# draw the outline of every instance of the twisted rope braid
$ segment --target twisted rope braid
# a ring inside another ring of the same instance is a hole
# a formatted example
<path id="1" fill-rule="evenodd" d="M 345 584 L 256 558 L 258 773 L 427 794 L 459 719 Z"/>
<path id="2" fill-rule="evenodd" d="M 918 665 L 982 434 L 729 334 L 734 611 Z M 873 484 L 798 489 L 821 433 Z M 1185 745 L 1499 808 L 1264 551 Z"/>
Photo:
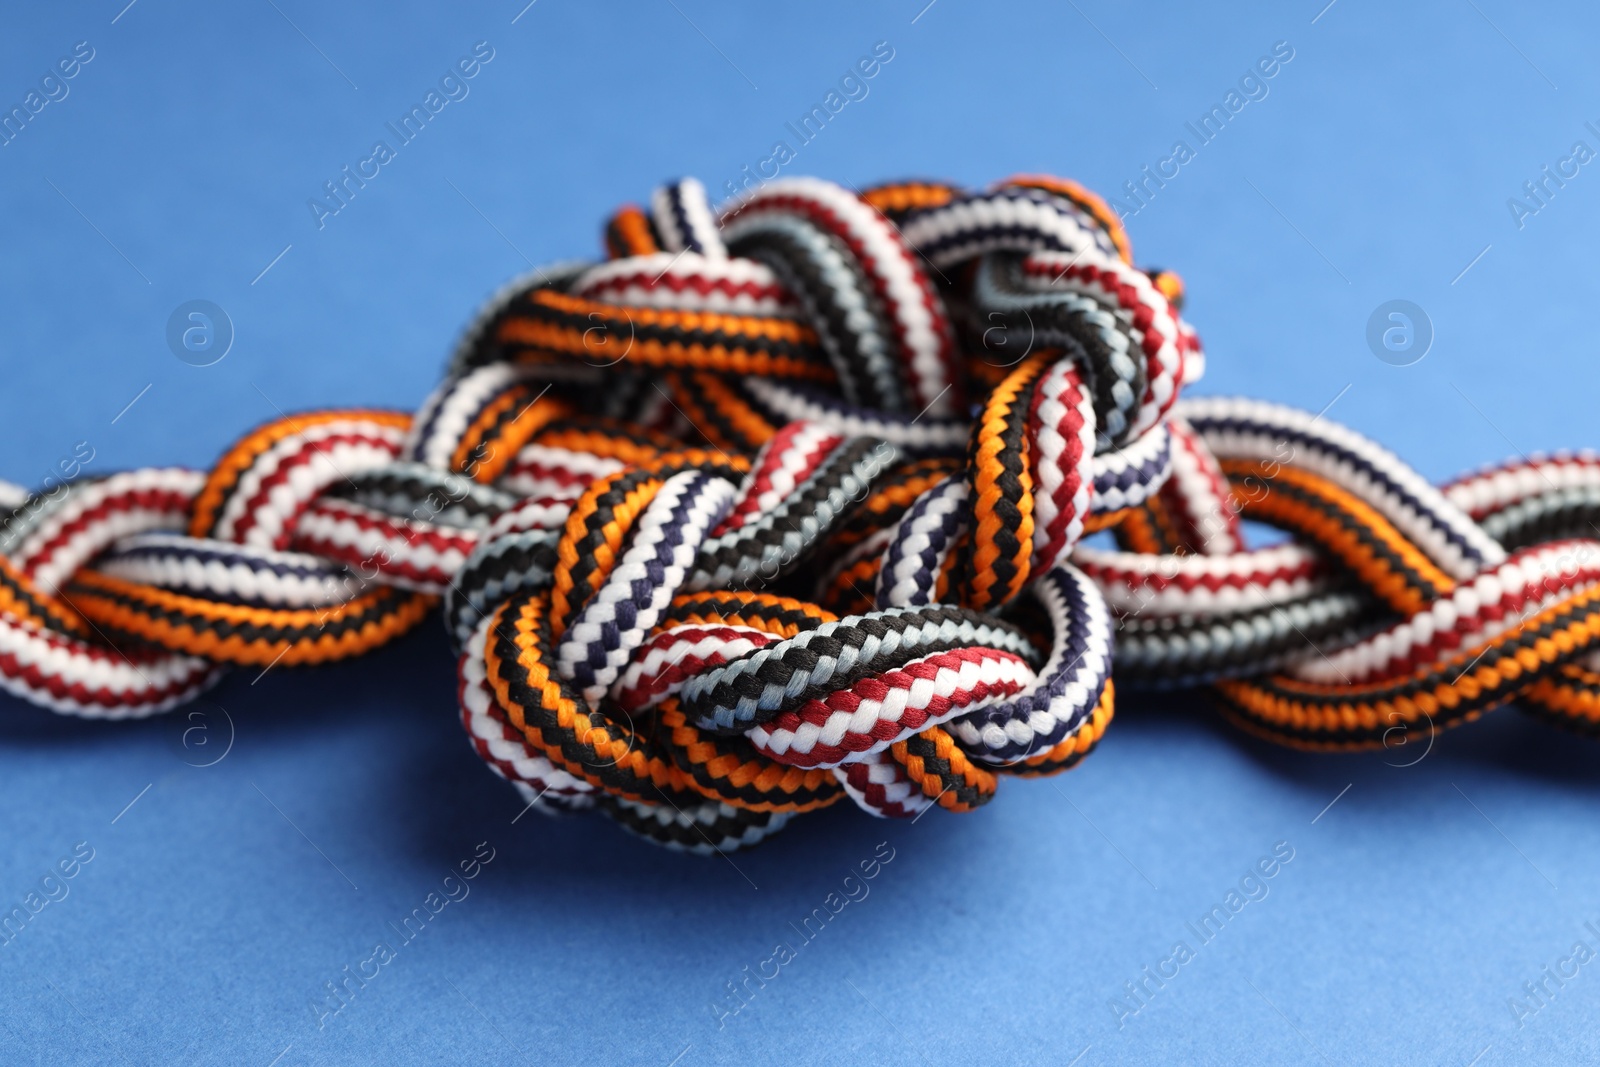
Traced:
<path id="1" fill-rule="evenodd" d="M 146 716 L 191 700 L 232 666 L 316 663 L 361 654 L 413 628 L 438 604 L 458 660 L 460 720 L 478 756 L 543 812 L 599 810 L 636 835 L 701 854 L 755 844 L 797 815 L 845 800 L 883 818 L 979 808 L 1006 777 L 1060 773 L 1092 751 L 1112 719 L 1115 677 L 1125 687 L 1213 686 L 1226 715 L 1253 733 L 1301 748 L 1356 749 L 1474 718 L 1508 701 L 1567 729 L 1600 734 L 1600 460 L 1585 453 L 1523 459 L 1435 488 L 1378 445 L 1323 418 L 1248 400 L 1182 398 L 1206 362 L 1174 273 L 1137 269 L 1120 220 L 1097 196 L 1068 180 L 1024 175 L 980 192 L 914 181 L 854 192 L 816 179 L 780 179 L 717 211 L 693 179 L 667 184 L 605 225 L 606 262 L 552 265 L 511 281 L 468 324 L 441 383 L 415 413 L 327 410 L 278 419 L 244 436 L 207 472 L 155 468 L 84 479 L 35 495 L 0 482 L 0 687 L 58 712 L 106 719 Z M 1281 527 L 1287 542 L 1251 548 L 1245 518 Z M 1083 543 L 1109 529 L 1115 548 Z"/>

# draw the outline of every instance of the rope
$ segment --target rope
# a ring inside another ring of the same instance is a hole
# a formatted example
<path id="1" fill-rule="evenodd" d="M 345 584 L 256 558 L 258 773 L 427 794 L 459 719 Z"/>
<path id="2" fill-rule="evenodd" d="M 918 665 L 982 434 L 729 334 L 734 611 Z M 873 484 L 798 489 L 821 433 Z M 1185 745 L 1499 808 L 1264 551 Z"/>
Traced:
<path id="1" fill-rule="evenodd" d="M 669 847 L 707 853 L 755 844 L 796 815 L 848 799 L 874 816 L 915 818 L 931 807 L 968 812 L 992 800 L 1003 777 L 1059 773 L 1091 752 L 1113 717 L 1113 670 L 1124 689 L 1212 685 L 1225 714 L 1250 733 L 1313 750 L 1375 747 L 1473 718 L 1510 701 L 1567 729 L 1600 734 L 1600 457 L 1580 453 L 1522 459 L 1435 488 L 1378 445 L 1321 417 L 1249 400 L 1180 398 L 1205 369 L 1176 274 L 1137 269 L 1116 213 L 1076 183 L 1030 175 L 975 192 L 924 180 L 854 192 L 816 179 L 775 180 L 718 212 L 693 179 L 667 185 L 605 225 L 608 261 L 535 270 L 497 292 L 466 329 L 442 383 L 414 414 L 345 409 L 282 417 L 244 436 L 207 472 L 152 468 L 83 479 L 34 495 L 0 482 L 0 687 L 56 712 L 109 719 L 146 717 L 192 700 L 236 664 L 261 669 L 359 656 L 414 628 L 438 605 L 457 655 L 461 722 L 477 754 L 542 812 L 597 809 L 630 831 Z M 1286 542 L 1251 548 L 1244 519 L 1286 530 Z"/>

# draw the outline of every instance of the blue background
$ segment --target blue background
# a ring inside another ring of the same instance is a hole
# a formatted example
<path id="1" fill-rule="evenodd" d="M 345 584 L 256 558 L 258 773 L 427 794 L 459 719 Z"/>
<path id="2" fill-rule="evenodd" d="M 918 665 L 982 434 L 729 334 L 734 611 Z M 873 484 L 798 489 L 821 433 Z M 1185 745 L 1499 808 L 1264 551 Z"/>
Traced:
<path id="1" fill-rule="evenodd" d="M 534 262 L 596 254 L 603 215 L 669 175 L 696 174 L 715 190 L 760 159 L 875 41 L 889 41 L 895 58 L 785 171 L 855 182 L 928 174 L 979 185 L 1020 170 L 1067 174 L 1110 194 L 1156 161 L 1280 39 L 1294 60 L 1129 223 L 1138 260 L 1180 270 L 1212 362 L 1203 392 L 1247 393 L 1314 409 L 1371 434 L 1438 479 L 1515 452 L 1592 445 L 1594 262 L 1600 167 L 1587 166 L 1519 229 L 1506 203 L 1600 119 L 1594 8 L 1469 0 L 1388 5 L 1352 0 L 1227 5 L 895 3 L 738 7 L 695 0 L 369 5 L 98 0 L 11 10 L 0 38 L 0 100 L 9 108 L 80 39 L 96 56 L 1 155 L 0 476 L 31 485 L 84 439 L 96 449 L 92 473 L 148 464 L 206 465 L 238 434 L 284 410 L 369 404 L 414 409 L 434 382 L 457 329 L 488 291 Z M 1062 779 L 1009 783 L 977 814 L 887 825 L 842 807 L 801 819 L 765 847 L 724 860 L 675 856 L 638 843 L 601 819 L 519 818 L 518 798 L 481 766 L 460 735 L 442 629 L 433 624 L 366 660 L 315 670 L 235 673 L 192 718 L 85 725 L 0 698 L 0 902 L 18 901 L 78 841 L 96 857 L 0 956 L 0 1058 L 9 1063 L 631 1062 L 648 1064 L 1056 1062 L 1540 1062 L 1597 1055 L 1600 964 L 1586 967 L 1521 1027 L 1506 1004 L 1600 919 L 1600 802 L 1594 749 L 1506 710 L 1417 751 L 1317 757 L 1261 746 L 1220 724 L 1201 697 L 1126 698 L 1100 751 Z M 470 88 L 320 231 L 305 203 L 481 39 L 496 51 Z M 496 851 L 471 890 L 321 1029 L 309 1006 L 483 840 Z M 1108 1005 L 1279 840 L 1296 850 L 1269 888 L 1122 1026 Z M 896 857 L 796 960 L 720 1027 L 710 1007 L 885 839 Z M 197 297 L 225 307 L 238 334 L 225 360 L 195 369 L 166 348 L 167 315 Z M 1425 360 L 1401 369 L 1376 359 L 1364 337 L 1372 309 L 1398 297 L 1423 306 L 1437 335 Z M 179 738 L 197 724 L 226 757 L 208 768 Z"/>

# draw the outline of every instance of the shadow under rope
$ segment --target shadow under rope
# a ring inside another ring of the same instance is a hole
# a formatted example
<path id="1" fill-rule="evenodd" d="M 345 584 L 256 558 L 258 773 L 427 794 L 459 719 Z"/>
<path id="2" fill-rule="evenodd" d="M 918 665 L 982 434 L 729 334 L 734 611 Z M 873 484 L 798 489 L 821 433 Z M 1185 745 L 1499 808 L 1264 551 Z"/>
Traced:
<path id="1" fill-rule="evenodd" d="M 332 744 L 362 752 L 357 766 L 329 765 L 326 774 L 345 774 L 360 790 L 348 798 L 377 844 L 419 862 L 450 864 L 479 839 L 509 844 L 510 868 L 530 877 L 595 883 L 634 878 L 641 872 L 698 885 L 720 863 L 647 848 L 599 814 L 550 817 L 532 810 L 477 758 L 462 732 L 456 703 L 454 657 L 436 616 L 409 634 L 362 658 L 314 667 L 236 670 L 196 703 L 142 720 L 96 721 L 58 715 L 0 693 L 0 758 L 87 756 L 128 760 L 181 770 L 183 765 L 242 775 L 265 760 L 327 759 L 307 750 Z M 1352 753 L 1319 753 L 1284 748 L 1253 737 L 1223 719 L 1206 690 L 1141 691 L 1125 688 L 1117 693 L 1117 713 L 1098 751 L 1069 773 L 1071 781 L 1093 780 L 1109 749 L 1150 744 L 1172 752 L 1224 743 L 1244 755 L 1258 772 L 1303 790 L 1310 803 L 1355 781 L 1399 811 L 1421 783 L 1490 769 L 1600 798 L 1600 747 L 1507 707 L 1453 729 L 1399 735 L 1388 748 Z M 899 823 L 870 818 L 844 803 L 798 817 L 767 846 L 736 854 L 741 876 L 757 883 L 797 864 L 827 864 L 901 832 Z M 964 816 L 943 829 L 954 844 L 995 815 L 993 808 Z M 201 713 L 211 737 L 194 736 Z M 727 871 L 708 876 L 721 886 Z M 229 732 L 221 735 L 220 710 Z"/>
<path id="2" fill-rule="evenodd" d="M 1268 742 L 1232 725 L 1217 709 L 1217 703 L 1208 690 L 1143 691 L 1124 688 L 1117 691 L 1117 712 L 1103 745 L 1146 732 L 1170 739 L 1171 731 L 1199 729 L 1236 747 L 1263 773 L 1290 782 L 1323 784 L 1356 780 L 1382 787 L 1391 801 L 1401 804 L 1415 785 L 1414 775 L 1438 775 L 1470 769 L 1491 769 L 1523 779 L 1557 784 L 1600 797 L 1600 742 L 1562 730 L 1521 712 L 1513 702 L 1474 721 L 1447 728 L 1420 727 L 1395 733 L 1385 747 L 1347 752 L 1321 752 L 1296 749 Z"/>

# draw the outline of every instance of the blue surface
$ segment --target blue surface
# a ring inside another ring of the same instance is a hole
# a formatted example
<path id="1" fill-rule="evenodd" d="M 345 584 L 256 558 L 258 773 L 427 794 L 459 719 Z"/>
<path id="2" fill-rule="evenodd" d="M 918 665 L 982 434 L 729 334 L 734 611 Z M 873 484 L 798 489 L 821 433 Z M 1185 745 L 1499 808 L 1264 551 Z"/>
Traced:
<path id="1" fill-rule="evenodd" d="M 434 381 L 456 329 L 488 291 L 532 262 L 596 253 L 599 220 L 664 177 L 693 172 L 715 189 L 761 161 L 858 56 L 887 40 L 895 57 L 785 170 L 857 182 L 920 173 L 980 184 L 1019 170 L 1064 173 L 1111 194 L 1157 161 L 1280 40 L 1295 57 L 1129 222 L 1139 260 L 1180 270 L 1212 361 L 1204 392 L 1244 392 L 1320 410 L 1384 441 L 1435 479 L 1518 451 L 1594 445 L 1593 317 L 1600 169 L 1588 164 L 1519 228 L 1506 202 L 1600 125 L 1595 10 L 1577 3 L 1526 10 L 1502 0 L 1193 5 L 923 3 L 743 8 L 688 0 L 581 6 L 556 0 L 335 9 L 299 0 L 93 2 L 10 12 L 0 43 L 0 97 L 9 109 L 79 40 L 95 54 L 0 154 L 4 215 L 0 476 L 32 484 L 86 440 L 95 472 L 148 464 L 205 464 L 242 431 L 287 409 L 364 404 L 414 408 Z M 79 724 L 0 698 L 0 902 L 20 901 L 81 841 L 94 855 L 0 955 L 0 1062 L 17 1063 L 1060 1063 L 1556 1062 L 1595 1058 L 1600 967 L 1586 966 L 1521 1025 L 1507 1004 L 1600 927 L 1600 828 L 1595 749 L 1506 711 L 1415 752 L 1319 758 L 1260 746 L 1219 724 L 1200 698 L 1123 699 L 1107 741 L 1082 767 L 1055 781 L 1012 782 L 980 813 L 889 826 L 843 808 L 804 818 L 768 845 L 730 860 L 681 858 L 639 844 L 604 821 L 527 818 L 461 739 L 443 633 L 432 625 L 365 661 L 313 670 L 235 674 L 201 711 L 133 725 Z M 457 99 L 320 230 L 305 203 L 481 40 L 495 52 Z M 485 840 L 494 860 L 335 1016 L 310 1008 Z M 733 1015 L 724 984 L 743 981 L 886 840 L 895 858 Z M 191 298 L 225 307 L 238 334 L 225 360 L 196 369 L 167 350 L 167 316 Z M 1367 349 L 1367 317 L 1391 298 L 1422 305 L 1437 335 L 1425 360 L 1395 368 Z M 1280 841 L 1294 856 L 1209 945 L 1187 929 Z M 1108 1006 L 1183 939 L 1195 953 L 1135 1016 Z"/>

